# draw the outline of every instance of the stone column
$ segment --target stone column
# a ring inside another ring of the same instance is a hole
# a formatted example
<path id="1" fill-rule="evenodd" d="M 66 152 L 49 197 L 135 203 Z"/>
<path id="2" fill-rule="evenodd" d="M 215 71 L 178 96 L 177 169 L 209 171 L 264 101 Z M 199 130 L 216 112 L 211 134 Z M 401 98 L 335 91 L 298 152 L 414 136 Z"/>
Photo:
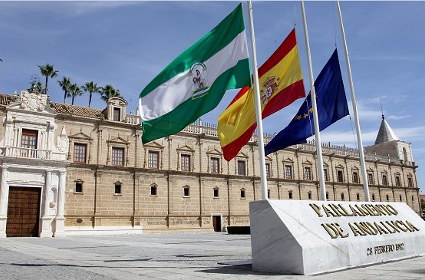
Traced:
<path id="1" fill-rule="evenodd" d="M 58 197 L 57 210 L 57 214 L 55 220 L 55 231 L 54 236 L 56 237 L 60 236 L 64 236 L 64 223 L 65 219 L 64 214 L 65 201 L 66 181 L 66 171 L 60 171 L 59 176 Z"/>
<path id="2" fill-rule="evenodd" d="M 43 208 L 41 220 L 41 228 L 40 237 L 52 237 L 52 228 L 51 224 L 52 218 L 50 214 L 49 213 L 49 192 L 51 188 L 51 178 L 52 172 L 49 170 L 46 171 L 45 180 L 45 184 L 43 192 L 42 201 Z"/>
<path id="3" fill-rule="evenodd" d="M 1 177 L 0 190 L 0 238 L 5 238 L 6 236 L 7 213 L 8 207 L 9 186 L 7 183 L 7 169 L 6 167 L 2 167 Z"/>

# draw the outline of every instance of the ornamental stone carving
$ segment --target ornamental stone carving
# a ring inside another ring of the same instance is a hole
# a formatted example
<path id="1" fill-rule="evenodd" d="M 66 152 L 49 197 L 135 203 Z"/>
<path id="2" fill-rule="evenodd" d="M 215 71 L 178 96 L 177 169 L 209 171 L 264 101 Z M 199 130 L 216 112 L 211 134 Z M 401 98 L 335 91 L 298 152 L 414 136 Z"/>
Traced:
<path id="1" fill-rule="evenodd" d="M 64 152 L 65 154 L 68 150 L 69 146 L 69 140 L 67 136 L 66 135 L 65 127 L 63 127 L 61 133 L 59 137 L 58 135 L 57 142 L 57 147 L 60 152 Z"/>
<path id="2" fill-rule="evenodd" d="M 43 94 L 40 94 L 30 93 L 26 91 L 22 91 L 20 97 L 21 97 L 21 101 L 20 108 L 25 109 L 33 111 L 44 111 L 47 105 L 47 95 Z"/>

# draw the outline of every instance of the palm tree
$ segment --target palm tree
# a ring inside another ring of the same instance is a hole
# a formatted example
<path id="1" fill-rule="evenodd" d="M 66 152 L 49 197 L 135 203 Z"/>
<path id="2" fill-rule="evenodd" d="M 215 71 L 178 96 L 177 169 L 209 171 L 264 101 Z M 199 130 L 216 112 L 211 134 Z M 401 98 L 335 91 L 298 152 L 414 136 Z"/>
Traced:
<path id="1" fill-rule="evenodd" d="M 97 84 L 92 81 L 90 82 L 86 82 L 85 85 L 82 86 L 82 89 L 90 94 L 89 97 L 89 107 L 91 106 L 92 94 L 96 92 L 98 92 L 98 94 L 101 90 L 101 88 L 97 86 Z"/>
<path id="2" fill-rule="evenodd" d="M 101 99 L 107 102 L 109 98 L 115 97 L 119 97 L 121 96 L 119 90 L 114 88 L 112 85 L 108 84 L 100 90 L 102 90 L 102 94 Z"/>
<path id="3" fill-rule="evenodd" d="M 69 97 L 70 88 L 71 84 L 70 78 L 68 77 L 62 77 L 64 78 L 60 81 L 58 81 L 58 83 L 61 87 L 64 92 L 64 96 L 63 103 L 65 103 L 67 97 Z"/>
<path id="4" fill-rule="evenodd" d="M 84 94 L 84 93 L 81 89 L 77 84 L 71 84 L 70 87 L 70 91 L 72 98 L 71 106 L 72 105 L 74 105 L 74 100 L 75 96 L 80 96 Z"/>
<path id="5" fill-rule="evenodd" d="M 43 66 L 41 66 L 39 65 L 40 70 L 42 75 L 45 76 L 46 79 L 45 84 L 45 94 L 47 94 L 48 90 L 48 79 L 49 77 L 52 78 L 58 75 L 58 71 L 54 70 L 54 66 L 52 65 L 47 64 Z"/>

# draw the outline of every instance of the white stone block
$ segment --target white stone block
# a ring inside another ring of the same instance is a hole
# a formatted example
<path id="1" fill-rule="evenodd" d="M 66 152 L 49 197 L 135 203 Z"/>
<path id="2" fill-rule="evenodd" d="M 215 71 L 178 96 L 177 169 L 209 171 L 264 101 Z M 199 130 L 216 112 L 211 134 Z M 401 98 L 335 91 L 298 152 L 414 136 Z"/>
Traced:
<path id="1" fill-rule="evenodd" d="M 377 203 L 355 202 L 296 201 L 264 200 L 250 202 L 250 216 L 253 270 L 258 271 L 288 274 L 313 274 L 346 268 L 415 256 L 425 253 L 425 222 L 408 206 L 404 203 Z"/>

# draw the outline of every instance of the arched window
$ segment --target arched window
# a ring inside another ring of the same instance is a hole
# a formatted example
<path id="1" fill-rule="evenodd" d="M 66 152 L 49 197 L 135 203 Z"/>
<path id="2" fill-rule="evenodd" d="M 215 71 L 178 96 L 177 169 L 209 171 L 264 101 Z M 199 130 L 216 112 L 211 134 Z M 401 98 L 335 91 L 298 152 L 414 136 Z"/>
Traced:
<path id="1" fill-rule="evenodd" d="M 357 201 L 360 201 L 360 194 L 358 193 L 357 192 L 356 197 Z"/>
<path id="2" fill-rule="evenodd" d="M 268 188 L 267 193 L 269 199 L 271 195 L 271 192 Z"/>
<path id="3" fill-rule="evenodd" d="M 122 194 L 122 183 L 118 181 L 119 182 L 114 183 L 114 194 L 118 195 Z"/>
<path id="4" fill-rule="evenodd" d="M 372 193 L 372 201 L 375 201 L 375 195 L 376 194 Z"/>
<path id="5" fill-rule="evenodd" d="M 152 196 L 156 196 L 157 194 L 157 186 L 156 184 L 152 184 L 150 187 L 150 195 Z"/>
<path id="6" fill-rule="evenodd" d="M 219 196 L 219 188 L 217 187 L 216 186 L 213 190 L 213 196 L 214 198 L 218 198 Z"/>
<path id="7" fill-rule="evenodd" d="M 312 193 L 310 190 L 308 193 L 308 199 L 311 200 L 312 198 Z"/>
<path id="8" fill-rule="evenodd" d="M 289 192 L 288 190 L 288 199 L 293 199 L 293 193 L 291 189 Z"/>
<path id="9" fill-rule="evenodd" d="M 387 193 L 386 198 L 386 200 L 389 201 L 389 195 Z"/>
<path id="10" fill-rule="evenodd" d="M 246 197 L 245 190 L 243 187 L 240 191 L 240 196 L 241 198 L 245 198 Z"/>
<path id="11" fill-rule="evenodd" d="M 328 201 L 329 197 L 329 192 L 326 192 L 326 198 Z"/>
<path id="12" fill-rule="evenodd" d="M 183 187 L 183 197 L 190 197 L 190 187 L 186 185 L 186 186 Z"/>
<path id="13" fill-rule="evenodd" d="M 344 193 L 341 193 L 341 200 L 344 201 L 345 200 L 345 196 Z"/>

